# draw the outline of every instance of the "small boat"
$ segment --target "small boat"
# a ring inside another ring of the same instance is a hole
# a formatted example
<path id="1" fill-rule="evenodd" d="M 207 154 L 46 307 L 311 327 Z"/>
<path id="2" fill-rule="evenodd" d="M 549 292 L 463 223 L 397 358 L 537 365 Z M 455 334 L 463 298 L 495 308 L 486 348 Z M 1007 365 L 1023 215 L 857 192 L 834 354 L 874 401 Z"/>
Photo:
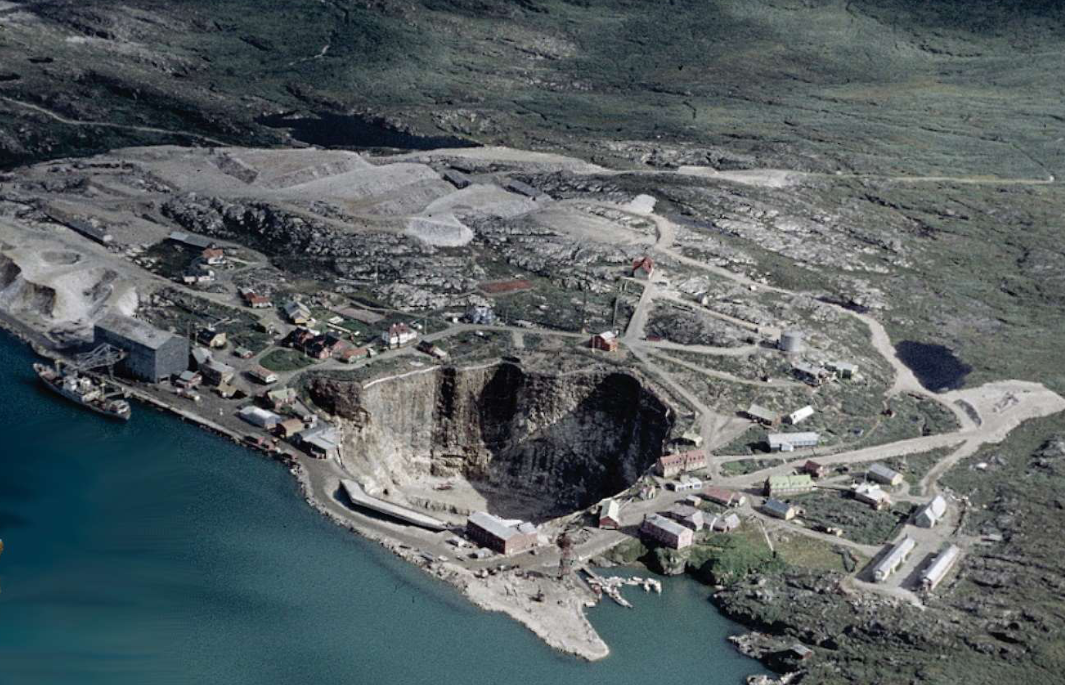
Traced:
<path id="1" fill-rule="evenodd" d="M 72 368 L 64 368 L 58 362 L 54 365 L 34 363 L 33 368 L 44 385 L 56 393 L 71 401 L 100 414 L 125 421 L 131 417 L 131 407 L 122 392 L 104 382 L 82 374 Z"/>

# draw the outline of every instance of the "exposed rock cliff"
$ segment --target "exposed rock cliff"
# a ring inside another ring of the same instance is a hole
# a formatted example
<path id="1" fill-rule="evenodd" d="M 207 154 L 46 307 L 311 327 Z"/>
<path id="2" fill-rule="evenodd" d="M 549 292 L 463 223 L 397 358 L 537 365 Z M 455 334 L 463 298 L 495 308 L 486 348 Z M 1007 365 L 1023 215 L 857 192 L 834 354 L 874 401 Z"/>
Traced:
<path id="1" fill-rule="evenodd" d="M 482 493 L 495 513 L 508 515 L 508 494 L 541 501 L 540 515 L 546 517 L 582 508 L 631 485 L 660 454 L 673 420 L 671 409 L 633 375 L 602 370 L 560 375 L 527 372 L 517 365 L 505 363 L 470 369 L 441 368 L 367 384 L 331 377 L 315 377 L 308 386 L 315 402 L 346 421 L 342 459 L 351 470 L 367 475 L 384 488 L 397 488 L 428 476 L 463 477 Z"/>

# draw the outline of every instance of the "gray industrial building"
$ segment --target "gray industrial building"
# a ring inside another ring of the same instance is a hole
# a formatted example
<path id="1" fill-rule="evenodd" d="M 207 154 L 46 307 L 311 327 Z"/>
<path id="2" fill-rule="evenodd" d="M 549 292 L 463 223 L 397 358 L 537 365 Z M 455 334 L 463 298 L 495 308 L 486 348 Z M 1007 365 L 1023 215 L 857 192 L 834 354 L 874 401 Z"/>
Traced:
<path id="1" fill-rule="evenodd" d="M 107 343 L 125 351 L 127 355 L 118 366 L 119 370 L 133 377 L 153 382 L 181 373 L 189 367 L 189 344 L 185 338 L 161 330 L 145 322 L 112 312 L 96 323 L 94 329 L 94 345 Z"/>

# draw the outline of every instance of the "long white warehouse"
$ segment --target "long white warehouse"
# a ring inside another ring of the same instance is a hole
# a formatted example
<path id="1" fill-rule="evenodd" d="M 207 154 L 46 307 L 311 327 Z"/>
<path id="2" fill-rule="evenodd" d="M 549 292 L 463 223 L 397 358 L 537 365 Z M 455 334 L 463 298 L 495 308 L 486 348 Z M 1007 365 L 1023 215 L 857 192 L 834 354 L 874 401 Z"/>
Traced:
<path id="1" fill-rule="evenodd" d="M 889 552 L 873 569 L 873 577 L 876 582 L 883 582 L 901 566 L 915 547 L 915 541 L 908 536 L 893 547 Z"/>
<path id="2" fill-rule="evenodd" d="M 926 569 L 921 573 L 920 580 L 922 588 L 927 591 L 931 591 L 941 582 L 957 561 L 960 556 L 961 549 L 955 545 L 949 545 L 946 549 L 936 556 Z"/>

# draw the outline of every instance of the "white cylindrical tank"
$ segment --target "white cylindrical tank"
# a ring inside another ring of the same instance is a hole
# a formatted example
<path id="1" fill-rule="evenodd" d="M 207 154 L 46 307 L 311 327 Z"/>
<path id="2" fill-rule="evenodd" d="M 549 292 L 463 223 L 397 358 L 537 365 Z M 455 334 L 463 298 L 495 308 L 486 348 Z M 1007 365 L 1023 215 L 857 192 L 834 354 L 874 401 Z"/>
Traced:
<path id="1" fill-rule="evenodd" d="M 792 330 L 790 331 L 785 331 L 781 336 L 779 344 L 779 348 L 783 351 L 791 353 L 799 353 L 804 350 L 803 335 L 800 331 Z"/>

